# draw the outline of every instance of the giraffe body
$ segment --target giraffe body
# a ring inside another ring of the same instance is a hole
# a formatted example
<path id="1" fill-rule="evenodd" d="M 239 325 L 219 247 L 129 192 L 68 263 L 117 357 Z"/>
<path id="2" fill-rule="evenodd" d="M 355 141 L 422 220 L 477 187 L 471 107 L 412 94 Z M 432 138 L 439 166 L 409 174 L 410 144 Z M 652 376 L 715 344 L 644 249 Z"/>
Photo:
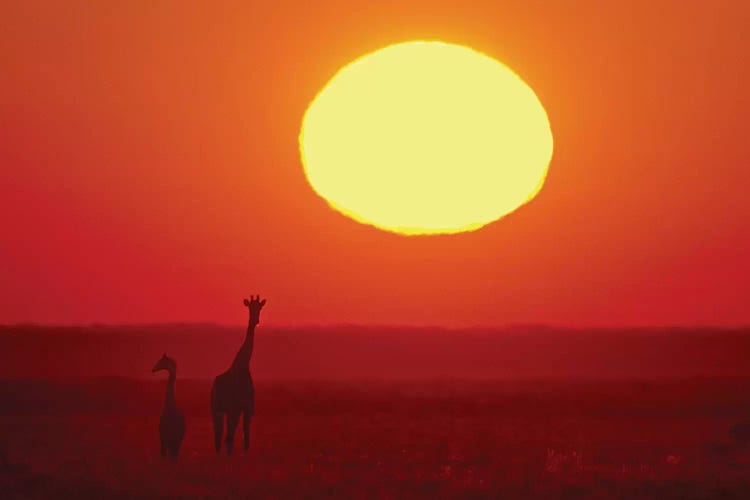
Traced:
<path id="1" fill-rule="evenodd" d="M 254 412 L 254 387 L 249 370 L 234 370 L 230 369 L 215 378 L 211 394 L 211 408 L 214 425 L 215 449 L 219 453 L 224 430 L 224 419 L 226 415 L 226 450 L 228 454 L 232 454 L 234 436 L 241 417 L 243 424 L 243 442 L 245 451 L 249 448 L 249 429 L 250 421 Z"/>

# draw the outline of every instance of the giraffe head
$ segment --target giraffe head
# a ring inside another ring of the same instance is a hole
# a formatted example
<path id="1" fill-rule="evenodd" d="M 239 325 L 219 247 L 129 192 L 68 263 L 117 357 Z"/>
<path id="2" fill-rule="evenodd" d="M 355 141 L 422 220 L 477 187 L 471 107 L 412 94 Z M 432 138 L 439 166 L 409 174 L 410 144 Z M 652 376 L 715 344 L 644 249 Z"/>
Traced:
<path id="1" fill-rule="evenodd" d="M 171 373 L 176 371 L 176 364 L 174 360 L 170 358 L 164 353 L 163 355 L 157 362 L 152 369 L 152 373 L 159 372 L 157 371 L 165 370 Z"/>
<path id="2" fill-rule="evenodd" d="M 259 322 L 260 314 L 261 310 L 266 303 L 265 298 L 261 301 L 259 295 L 253 296 L 251 294 L 250 300 L 244 299 L 243 304 L 249 309 L 250 321 L 251 325 L 257 325 Z"/>

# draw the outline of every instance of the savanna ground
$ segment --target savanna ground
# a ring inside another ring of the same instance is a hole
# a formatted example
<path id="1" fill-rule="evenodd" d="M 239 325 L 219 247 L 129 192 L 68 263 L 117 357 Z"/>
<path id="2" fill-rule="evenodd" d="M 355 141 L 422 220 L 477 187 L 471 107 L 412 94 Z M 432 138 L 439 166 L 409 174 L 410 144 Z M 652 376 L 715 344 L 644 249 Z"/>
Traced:
<path id="1" fill-rule="evenodd" d="M 188 429 L 179 464 L 164 463 L 159 459 L 157 429 L 163 385 L 157 382 L 112 378 L 80 382 L 3 381 L 2 392 L 0 487 L 4 498 L 168 498 L 242 497 L 247 498 L 697 498 L 747 498 L 750 493 L 750 452 L 729 439 L 731 425 L 749 416 L 750 378 L 721 378 L 662 381 L 560 382 L 534 381 L 500 382 L 353 382 L 349 383 L 257 382 L 257 414 L 253 421 L 250 453 L 216 457 L 207 405 L 210 382 L 188 380 L 178 384 L 178 402 L 188 415 Z"/>

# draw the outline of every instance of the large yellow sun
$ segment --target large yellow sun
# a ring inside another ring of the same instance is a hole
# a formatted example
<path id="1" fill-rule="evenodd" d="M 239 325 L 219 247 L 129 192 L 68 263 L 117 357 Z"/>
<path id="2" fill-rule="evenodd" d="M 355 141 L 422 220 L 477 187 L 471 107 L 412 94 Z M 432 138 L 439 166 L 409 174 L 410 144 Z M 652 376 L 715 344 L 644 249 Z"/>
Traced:
<path id="1" fill-rule="evenodd" d="M 553 150 L 552 136 L 546 112 L 533 90 L 506 66 L 488 56 L 466 47 L 439 42 L 414 41 L 392 45 L 363 56 L 342 68 L 317 95 L 305 113 L 299 138 L 302 160 L 307 178 L 314 190 L 335 209 L 360 222 L 402 234 L 453 233 L 477 229 L 508 214 L 534 197 L 543 185 Z"/>

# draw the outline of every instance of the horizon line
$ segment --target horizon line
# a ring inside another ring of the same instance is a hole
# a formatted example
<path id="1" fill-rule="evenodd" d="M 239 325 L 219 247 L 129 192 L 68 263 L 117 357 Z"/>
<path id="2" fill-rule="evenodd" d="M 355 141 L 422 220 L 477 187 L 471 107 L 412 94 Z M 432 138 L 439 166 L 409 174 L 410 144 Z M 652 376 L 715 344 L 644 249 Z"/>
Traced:
<path id="1" fill-rule="evenodd" d="M 306 329 L 310 330 L 351 329 L 366 329 L 397 330 L 402 329 L 444 331 L 517 331 L 522 329 L 563 331 L 598 330 L 637 330 L 641 331 L 652 330 L 714 330 L 727 331 L 750 330 L 750 324 L 739 324 L 731 325 L 709 324 L 680 325 L 676 324 L 588 324 L 572 325 L 549 323 L 510 323 L 503 325 L 479 325 L 456 326 L 413 324 L 351 323 L 302 323 L 296 324 L 273 323 L 259 326 L 277 330 L 293 330 Z M 222 323 L 211 321 L 158 321 L 156 322 L 121 322 L 51 323 L 24 322 L 10 323 L 0 323 L 0 329 L 23 328 L 138 328 L 195 327 L 236 328 L 245 326 L 241 323 Z"/>

